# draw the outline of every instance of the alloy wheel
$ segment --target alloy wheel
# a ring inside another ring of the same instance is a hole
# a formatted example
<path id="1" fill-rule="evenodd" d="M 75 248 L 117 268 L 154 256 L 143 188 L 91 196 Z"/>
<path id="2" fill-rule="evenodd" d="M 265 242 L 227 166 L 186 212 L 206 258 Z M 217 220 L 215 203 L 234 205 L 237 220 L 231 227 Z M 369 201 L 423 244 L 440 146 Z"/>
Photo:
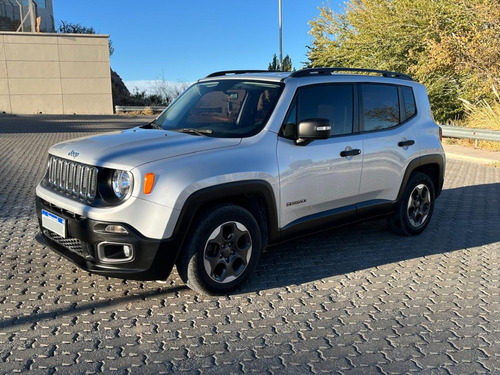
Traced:
<path id="1" fill-rule="evenodd" d="M 233 221 L 220 224 L 211 234 L 205 245 L 203 256 L 203 262 L 206 273 L 212 280 L 218 283 L 228 283 L 233 281 L 239 277 L 245 270 L 250 260 L 252 253 L 252 239 L 249 231 L 244 225 L 238 222 Z"/>
<path id="2" fill-rule="evenodd" d="M 412 191 L 409 198 L 408 203 L 407 211 L 408 219 L 409 223 L 415 228 L 422 226 L 426 221 L 429 215 L 430 210 L 431 206 L 431 195 L 428 187 L 424 184 L 418 184 Z"/>

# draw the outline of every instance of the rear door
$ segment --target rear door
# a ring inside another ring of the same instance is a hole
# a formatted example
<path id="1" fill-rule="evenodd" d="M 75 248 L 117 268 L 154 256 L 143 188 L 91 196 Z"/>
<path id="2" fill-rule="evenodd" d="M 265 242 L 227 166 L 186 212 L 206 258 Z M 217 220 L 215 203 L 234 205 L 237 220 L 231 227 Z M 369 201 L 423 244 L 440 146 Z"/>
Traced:
<path id="1" fill-rule="evenodd" d="M 364 83 L 359 85 L 360 99 L 360 129 L 363 135 L 363 145 L 364 155 L 359 196 L 360 203 L 357 207 L 369 206 L 386 203 L 396 200 L 407 164 L 418 154 L 418 148 L 415 144 L 416 139 L 413 128 L 416 112 L 415 102 L 411 87 L 397 85 Z"/>

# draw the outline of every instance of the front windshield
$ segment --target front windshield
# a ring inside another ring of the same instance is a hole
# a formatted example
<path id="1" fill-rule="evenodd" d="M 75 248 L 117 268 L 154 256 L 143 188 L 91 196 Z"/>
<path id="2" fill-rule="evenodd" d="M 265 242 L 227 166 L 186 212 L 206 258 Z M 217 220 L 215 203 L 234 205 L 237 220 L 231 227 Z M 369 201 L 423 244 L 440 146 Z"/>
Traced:
<path id="1" fill-rule="evenodd" d="M 257 134 L 265 125 L 276 103 L 282 88 L 282 84 L 256 81 L 248 81 L 236 80 L 227 80 L 200 82 L 193 85 L 171 104 L 156 120 L 156 124 L 165 130 L 179 131 L 192 134 L 200 135 L 200 134 L 217 137 L 247 137 Z"/>

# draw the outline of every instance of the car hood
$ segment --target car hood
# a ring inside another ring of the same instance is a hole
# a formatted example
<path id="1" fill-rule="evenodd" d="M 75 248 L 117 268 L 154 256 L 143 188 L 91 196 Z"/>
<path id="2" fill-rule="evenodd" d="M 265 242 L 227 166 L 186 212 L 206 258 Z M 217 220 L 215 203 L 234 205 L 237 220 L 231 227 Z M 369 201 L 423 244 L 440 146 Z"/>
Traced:
<path id="1" fill-rule="evenodd" d="M 126 169 L 136 167 L 157 160 L 220 148 L 236 146 L 241 142 L 241 138 L 218 138 L 152 129 L 143 129 L 139 127 L 123 131 L 106 133 L 101 135 L 85 137 L 59 143 L 53 146 L 49 151 L 51 155 L 85 164 L 113 168 L 122 168 Z"/>

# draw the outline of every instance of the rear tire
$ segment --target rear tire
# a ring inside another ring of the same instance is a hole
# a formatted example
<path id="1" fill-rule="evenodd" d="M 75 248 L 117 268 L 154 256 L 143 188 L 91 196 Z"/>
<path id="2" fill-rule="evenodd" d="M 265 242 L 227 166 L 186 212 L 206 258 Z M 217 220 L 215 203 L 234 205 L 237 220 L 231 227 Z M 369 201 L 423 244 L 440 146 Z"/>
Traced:
<path id="1" fill-rule="evenodd" d="M 410 178 L 404 192 L 401 200 L 398 204 L 396 211 L 393 215 L 388 218 L 388 223 L 391 230 L 397 234 L 407 236 L 417 235 L 423 232 L 429 224 L 434 210 L 435 192 L 434 184 L 429 176 L 420 172 L 415 172 Z"/>
<path id="2" fill-rule="evenodd" d="M 189 235 L 186 246 L 177 263 L 178 272 L 182 280 L 192 289 L 203 294 L 226 294 L 241 286 L 250 276 L 257 264 L 262 248 L 261 233 L 257 222 L 250 212 L 239 206 L 228 204 L 216 206 L 202 213 L 195 222 Z"/>

